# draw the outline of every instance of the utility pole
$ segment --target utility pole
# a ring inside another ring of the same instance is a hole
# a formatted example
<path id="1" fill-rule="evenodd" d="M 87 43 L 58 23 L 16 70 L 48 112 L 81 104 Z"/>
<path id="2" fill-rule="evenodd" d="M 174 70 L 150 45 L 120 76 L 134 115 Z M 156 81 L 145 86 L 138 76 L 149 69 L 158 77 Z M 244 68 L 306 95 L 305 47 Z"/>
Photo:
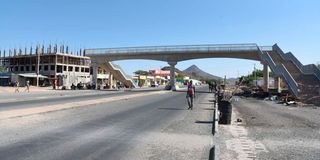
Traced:
<path id="1" fill-rule="evenodd" d="M 256 85 L 254 86 L 258 87 L 257 83 L 257 79 L 256 68 L 256 64 L 254 64 L 254 73 Z"/>
<path id="2" fill-rule="evenodd" d="M 237 78 L 241 78 L 239 76 L 239 70 L 237 70 Z"/>

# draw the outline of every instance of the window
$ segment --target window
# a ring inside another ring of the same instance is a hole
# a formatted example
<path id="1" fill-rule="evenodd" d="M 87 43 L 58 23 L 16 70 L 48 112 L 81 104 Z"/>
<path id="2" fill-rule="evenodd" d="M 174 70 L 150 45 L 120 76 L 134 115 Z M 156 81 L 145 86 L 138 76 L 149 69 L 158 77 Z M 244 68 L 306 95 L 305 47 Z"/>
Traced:
<path id="1" fill-rule="evenodd" d="M 54 71 L 55 69 L 55 65 L 51 65 L 50 68 L 50 70 Z"/>
<path id="2" fill-rule="evenodd" d="M 28 66 L 26 66 L 26 70 L 27 72 L 30 71 L 30 67 Z"/>
<path id="3" fill-rule="evenodd" d="M 57 67 L 57 73 L 62 73 L 62 67 L 63 66 L 59 65 Z"/>
<path id="4" fill-rule="evenodd" d="M 32 66 L 32 71 L 35 71 L 35 66 Z"/>
<path id="5" fill-rule="evenodd" d="M 63 71 L 67 71 L 67 66 L 63 66 L 64 70 L 63 68 Z"/>
<path id="6" fill-rule="evenodd" d="M 32 57 L 31 62 L 32 64 L 36 64 L 37 62 L 37 61 L 36 57 Z"/>
<path id="7" fill-rule="evenodd" d="M 69 66 L 68 69 L 68 71 L 73 71 L 73 67 L 71 66 Z"/>
<path id="8" fill-rule="evenodd" d="M 23 58 L 19 58 L 18 60 L 20 65 L 24 65 L 25 63 L 25 59 Z"/>
<path id="9" fill-rule="evenodd" d="M 62 57 L 64 58 L 64 64 L 69 64 L 69 58 L 66 56 Z"/>
<path id="10" fill-rule="evenodd" d="M 26 58 L 25 62 L 27 63 L 25 64 L 30 64 L 31 63 L 31 59 L 30 58 Z"/>
<path id="11" fill-rule="evenodd" d="M 82 66 L 81 71 L 81 72 L 85 72 L 84 68 Z"/>
<path id="12" fill-rule="evenodd" d="M 43 63 L 49 63 L 50 61 L 50 57 L 48 56 L 42 56 L 40 60 L 42 64 Z"/>
<path id="13" fill-rule="evenodd" d="M 85 68 L 85 72 L 88 73 L 89 73 L 89 68 Z"/>
<path id="14" fill-rule="evenodd" d="M 79 72 L 79 67 L 75 67 L 75 72 Z"/>
<path id="15" fill-rule="evenodd" d="M 57 58 L 57 63 L 63 63 L 63 56 L 58 55 Z"/>
<path id="16" fill-rule="evenodd" d="M 44 67 L 44 71 L 48 71 L 48 65 L 45 65 Z"/>
<path id="17" fill-rule="evenodd" d="M 20 66 L 20 71 L 24 71 L 24 66 Z"/>

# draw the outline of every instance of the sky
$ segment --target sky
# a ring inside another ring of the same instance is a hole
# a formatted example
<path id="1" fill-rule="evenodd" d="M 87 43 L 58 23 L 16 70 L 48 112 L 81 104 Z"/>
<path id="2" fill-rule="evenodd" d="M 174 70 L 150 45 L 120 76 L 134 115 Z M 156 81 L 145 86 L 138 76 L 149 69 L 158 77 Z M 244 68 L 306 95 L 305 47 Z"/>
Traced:
<path id="1" fill-rule="evenodd" d="M 320 52 L 318 48 L 320 44 L 320 1 L 315 0 L 207 0 L 90 0 L 0 0 L 0 49 L 34 45 L 38 43 L 50 43 L 67 44 L 73 49 L 86 48 L 102 48 L 148 46 L 169 45 L 221 44 L 255 43 L 259 45 L 270 46 L 277 43 L 284 52 L 292 52 L 303 64 L 320 63 Z M 242 75 L 246 75 L 253 70 L 255 64 L 260 70 L 262 66 L 259 61 L 219 58 L 210 58 L 179 62 L 176 68 L 183 70 L 194 64 L 206 72 L 222 77 L 236 77 Z M 114 62 L 121 66 L 129 75 L 138 69 L 146 70 L 163 67 L 169 65 L 164 62 L 148 60 L 125 60 Z"/>

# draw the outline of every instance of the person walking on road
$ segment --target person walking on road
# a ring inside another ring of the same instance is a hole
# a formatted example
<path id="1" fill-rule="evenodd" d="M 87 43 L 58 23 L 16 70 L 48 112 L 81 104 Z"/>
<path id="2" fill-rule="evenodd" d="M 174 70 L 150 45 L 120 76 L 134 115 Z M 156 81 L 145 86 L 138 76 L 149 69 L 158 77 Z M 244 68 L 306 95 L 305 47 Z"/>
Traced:
<path id="1" fill-rule="evenodd" d="M 16 80 L 15 87 L 15 92 L 19 92 L 19 85 L 20 85 L 18 80 L 17 82 Z"/>
<path id="2" fill-rule="evenodd" d="M 213 90 L 213 86 L 212 82 L 209 82 L 209 91 L 211 94 Z"/>
<path id="3" fill-rule="evenodd" d="M 26 87 L 25 92 L 28 91 L 26 92 L 30 92 L 29 88 L 30 90 L 30 82 L 28 81 L 26 81 Z"/>
<path id="4" fill-rule="evenodd" d="M 190 108 L 192 111 L 193 107 L 193 100 L 195 97 L 195 87 L 192 82 L 192 80 L 188 83 L 187 90 L 187 94 L 186 96 L 189 108 L 188 107 L 188 111 Z"/>

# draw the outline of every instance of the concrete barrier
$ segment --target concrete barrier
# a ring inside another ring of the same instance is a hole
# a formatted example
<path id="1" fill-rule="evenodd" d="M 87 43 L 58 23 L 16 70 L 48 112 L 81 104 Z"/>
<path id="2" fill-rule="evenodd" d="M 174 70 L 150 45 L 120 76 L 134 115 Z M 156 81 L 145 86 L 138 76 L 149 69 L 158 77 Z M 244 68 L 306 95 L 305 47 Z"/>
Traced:
<path id="1" fill-rule="evenodd" d="M 221 116 L 220 116 L 219 120 L 219 124 L 231 124 L 232 109 L 232 105 L 231 102 L 222 100 L 219 104 L 220 107 L 219 108 Z"/>

